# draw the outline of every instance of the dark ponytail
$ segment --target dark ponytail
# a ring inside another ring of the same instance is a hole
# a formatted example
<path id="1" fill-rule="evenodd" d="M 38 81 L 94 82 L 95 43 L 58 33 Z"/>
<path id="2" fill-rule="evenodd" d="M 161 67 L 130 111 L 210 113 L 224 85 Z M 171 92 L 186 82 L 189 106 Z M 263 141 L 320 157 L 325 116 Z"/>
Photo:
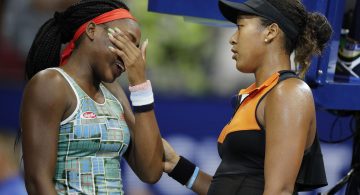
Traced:
<path id="1" fill-rule="evenodd" d="M 27 57 L 25 68 L 27 80 L 29 80 L 38 72 L 50 67 L 57 67 L 60 62 L 60 53 L 62 44 L 69 42 L 72 38 L 75 32 L 81 25 L 102 14 L 117 8 L 123 8 L 128 10 L 128 8 L 124 3 L 113 0 L 83 0 L 73 5 L 63 12 L 56 12 L 53 18 L 50 19 L 41 27 L 36 35 Z M 79 43 L 75 43 L 76 46 Z"/>
<path id="2" fill-rule="evenodd" d="M 304 6 L 300 0 L 266 0 L 279 10 L 282 14 L 296 25 L 300 30 L 300 32 L 297 40 L 292 40 L 287 36 L 285 35 L 284 47 L 286 51 L 289 55 L 295 50 L 295 62 L 299 67 L 299 75 L 303 78 L 309 67 L 312 56 L 316 55 L 320 55 L 322 51 L 325 47 L 327 42 L 330 38 L 332 33 L 332 29 L 326 17 L 319 13 L 311 13 L 307 12 Z M 265 27 L 269 25 L 274 22 L 269 20 L 262 17 L 262 23 Z"/>
<path id="3" fill-rule="evenodd" d="M 57 25 L 54 19 L 50 19 L 41 27 L 37 34 L 29 51 L 26 61 L 25 70 L 27 79 L 30 80 L 35 74 L 41 70 L 51 67 L 58 66 L 60 59 L 61 40 L 60 27 L 61 26 Z"/>
<path id="4" fill-rule="evenodd" d="M 310 65 L 310 60 L 313 55 L 320 55 L 326 45 L 332 34 L 332 30 L 330 25 L 326 17 L 321 14 L 317 13 L 308 13 L 306 19 L 307 17 L 306 24 L 304 29 L 300 35 L 297 42 L 298 42 L 297 46 L 295 49 L 295 61 L 301 66 L 300 73 L 301 76 L 304 76 Z"/>

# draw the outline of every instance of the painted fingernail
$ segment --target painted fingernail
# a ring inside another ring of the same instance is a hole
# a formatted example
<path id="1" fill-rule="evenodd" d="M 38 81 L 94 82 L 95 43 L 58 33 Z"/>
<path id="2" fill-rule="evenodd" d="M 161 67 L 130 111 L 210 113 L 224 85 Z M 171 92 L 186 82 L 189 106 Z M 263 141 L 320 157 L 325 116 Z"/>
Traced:
<path id="1" fill-rule="evenodd" d="M 122 33 L 122 31 L 118 28 L 116 27 L 114 28 L 117 33 Z"/>
<path id="2" fill-rule="evenodd" d="M 108 46 L 108 47 L 111 51 L 115 51 L 115 48 L 111 46 Z"/>
<path id="3" fill-rule="evenodd" d="M 110 33 L 108 33 L 108 36 L 112 39 L 115 37 Z"/>
<path id="4" fill-rule="evenodd" d="M 113 34 L 116 32 L 111 28 L 108 28 L 108 31 Z"/>

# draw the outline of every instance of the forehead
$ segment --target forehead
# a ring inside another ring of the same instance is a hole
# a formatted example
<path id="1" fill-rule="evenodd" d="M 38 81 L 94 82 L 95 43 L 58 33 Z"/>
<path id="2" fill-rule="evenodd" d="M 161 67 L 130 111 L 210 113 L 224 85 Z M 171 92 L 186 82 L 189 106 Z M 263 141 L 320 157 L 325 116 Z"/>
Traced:
<path id="1" fill-rule="evenodd" d="M 131 19 L 120 19 L 115 21 L 107 22 L 106 24 L 108 27 L 113 28 L 117 27 L 118 28 L 122 31 L 137 43 L 140 42 L 141 36 L 141 32 L 139 24 L 135 21 Z"/>
<path id="2" fill-rule="evenodd" d="M 260 17 L 259 16 L 251 15 L 239 15 L 237 19 L 237 23 L 244 21 L 242 22 L 256 22 L 260 21 Z"/>

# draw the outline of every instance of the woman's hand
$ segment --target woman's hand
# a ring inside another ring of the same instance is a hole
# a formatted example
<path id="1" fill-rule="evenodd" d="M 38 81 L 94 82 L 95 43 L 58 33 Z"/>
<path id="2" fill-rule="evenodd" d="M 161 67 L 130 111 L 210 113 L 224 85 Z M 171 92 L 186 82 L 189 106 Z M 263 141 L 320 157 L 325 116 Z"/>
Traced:
<path id="1" fill-rule="evenodd" d="M 164 139 L 162 139 L 164 150 L 164 172 L 168 173 L 172 172 L 172 171 L 177 164 L 180 159 L 179 155 L 178 155 L 169 143 Z"/>
<path id="2" fill-rule="evenodd" d="M 109 37 L 111 41 L 116 47 L 116 48 L 110 46 L 109 49 L 123 60 L 126 69 L 128 74 L 128 79 L 131 86 L 132 86 L 146 82 L 146 73 L 145 69 L 146 61 L 146 49 L 148 44 L 148 40 L 145 40 L 141 45 L 139 49 L 134 42 L 131 41 L 128 36 L 123 33 L 120 29 L 116 28 L 114 29 L 109 29 Z"/>
<path id="3" fill-rule="evenodd" d="M 169 173 L 171 173 L 179 161 L 180 157 L 171 146 L 165 139 L 162 139 L 164 150 L 164 172 Z M 212 176 L 211 176 L 206 173 L 202 171 L 200 171 L 191 189 L 192 190 L 196 193 L 200 195 L 205 195 L 207 194 L 212 180 Z"/>

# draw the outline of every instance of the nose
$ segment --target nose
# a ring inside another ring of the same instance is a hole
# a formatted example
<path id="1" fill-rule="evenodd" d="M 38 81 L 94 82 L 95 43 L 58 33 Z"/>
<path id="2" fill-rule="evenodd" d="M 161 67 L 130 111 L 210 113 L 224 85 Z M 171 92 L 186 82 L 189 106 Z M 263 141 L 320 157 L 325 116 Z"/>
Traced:
<path id="1" fill-rule="evenodd" d="M 229 42 L 231 45 L 235 45 L 237 43 L 236 40 L 236 36 L 237 32 L 235 32 L 230 38 Z"/>

